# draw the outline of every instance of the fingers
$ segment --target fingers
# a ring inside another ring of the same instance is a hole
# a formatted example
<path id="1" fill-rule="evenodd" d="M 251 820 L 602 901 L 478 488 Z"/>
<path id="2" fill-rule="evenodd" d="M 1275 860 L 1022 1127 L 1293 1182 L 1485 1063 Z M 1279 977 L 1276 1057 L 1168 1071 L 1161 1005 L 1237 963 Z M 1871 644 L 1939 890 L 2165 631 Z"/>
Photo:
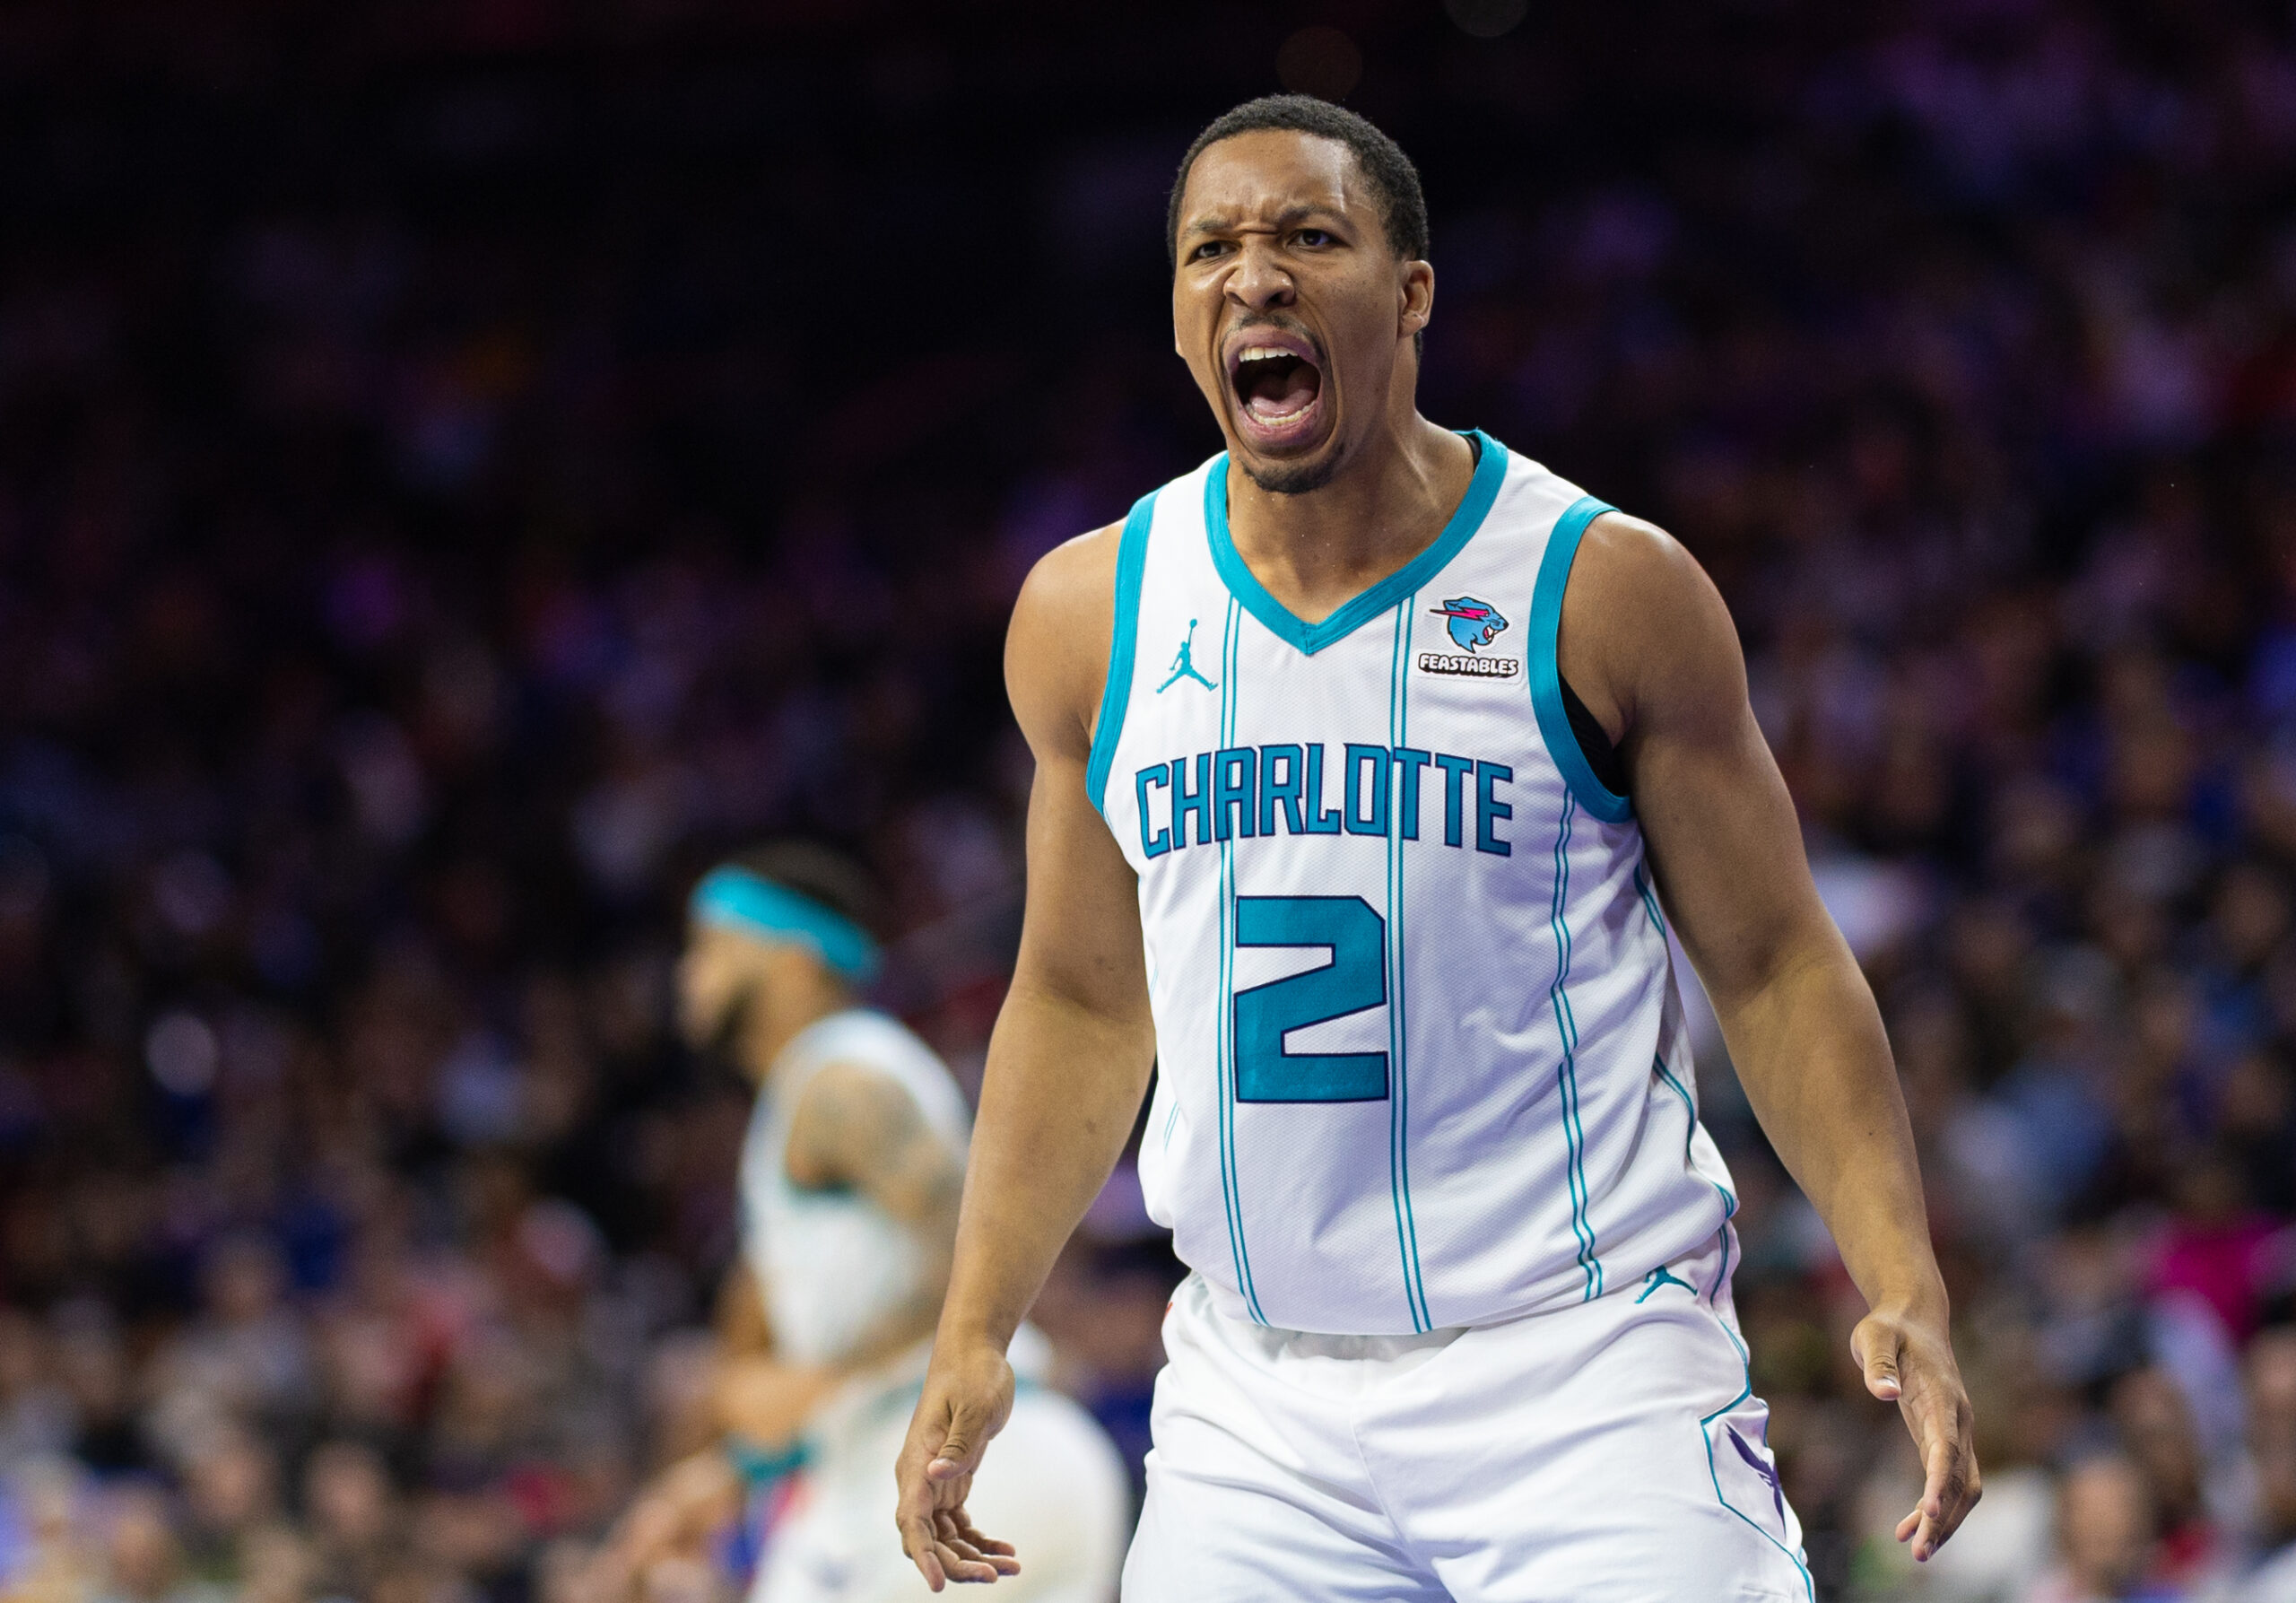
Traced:
<path id="1" fill-rule="evenodd" d="M 903 1549 L 932 1591 L 940 1592 L 950 1579 L 949 1569 L 940 1552 L 936 1538 L 939 1491 L 916 1467 L 916 1459 L 923 1451 L 912 1441 L 897 1469 L 899 1495 L 895 1518 Z"/>
<path id="2" fill-rule="evenodd" d="M 1915 1431 L 1925 1450 L 1925 1485 L 1918 1505 L 1900 1521 L 1896 1532 L 1899 1542 L 1911 1541 L 1912 1556 L 1924 1564 L 1949 1539 L 1980 1498 L 1981 1488 L 1963 1405 L 1957 1390 L 1951 1404 L 1938 1398 L 1924 1410 Z"/>
<path id="3" fill-rule="evenodd" d="M 939 1593 L 947 1583 L 947 1570 L 941 1559 L 930 1520 L 912 1517 L 905 1512 L 898 1522 L 904 1552 L 916 1566 L 931 1591 Z"/>
<path id="4" fill-rule="evenodd" d="M 970 1489 L 970 1474 L 960 1468 L 952 1474 L 936 1473 L 947 1460 L 936 1456 L 918 1473 L 903 1473 L 897 1520 L 905 1551 L 932 1590 L 938 1592 L 946 1582 L 993 1582 L 1000 1574 L 1018 1572 L 1011 1545 L 994 1541 L 971 1527 L 961 1502 Z"/>
<path id="5" fill-rule="evenodd" d="M 1018 1573 L 1020 1565 L 1012 1545 L 989 1538 L 971 1527 L 961 1508 L 943 1512 L 935 1520 L 939 1552 L 945 1555 L 943 1563 L 953 1580 L 990 1583 L 1001 1577 Z"/>
<path id="6" fill-rule="evenodd" d="M 1019 1572 L 1012 1545 L 990 1539 L 972 1527 L 963 1507 L 988 1443 L 1001 1427 L 1012 1404 L 1013 1377 L 1002 1352 L 984 1347 L 971 1353 L 936 1349 L 935 1370 L 919 1401 L 895 1471 L 898 1491 L 896 1520 L 906 1553 L 931 1590 L 937 1592 L 950 1582 L 992 1582 L 1001 1575 Z"/>
<path id="7" fill-rule="evenodd" d="M 987 1537 L 972 1525 L 961 1503 L 944 1508 L 932 1507 L 929 1502 L 937 1488 L 922 1485 L 923 1500 L 909 1497 L 906 1487 L 898 1521 L 904 1550 L 931 1590 L 937 1593 L 948 1583 L 992 1583 L 1001 1577 L 1018 1573 L 1021 1566 L 1012 1544 Z"/>
<path id="8" fill-rule="evenodd" d="M 965 1509 L 961 1507 L 942 1514 L 939 1523 L 941 1538 L 945 1544 L 962 1546 L 970 1556 L 989 1564 L 1001 1573 L 1017 1573 L 1020 1568 L 1013 1544 L 987 1537 L 971 1525 Z"/>
<path id="9" fill-rule="evenodd" d="M 977 1557 L 968 1559 L 961 1550 L 964 1545 L 944 1542 L 935 1546 L 935 1554 L 951 1580 L 959 1583 L 992 1584 L 999 1578 L 998 1571 L 987 1560 Z"/>
<path id="10" fill-rule="evenodd" d="M 1947 1480 L 1952 1472 L 1952 1447 L 1945 1439 L 1932 1437 L 1926 1457 L 1924 1491 L 1918 1505 L 1909 1517 L 1916 1526 L 1911 1540 L 1913 1555 L 1917 1562 L 1926 1562 L 1943 1539 L 1939 1533 L 1944 1503 Z"/>
<path id="11" fill-rule="evenodd" d="M 1869 1392 L 1877 1398 L 1896 1402 L 1923 1459 L 1924 1486 L 1918 1504 L 1897 1524 L 1896 1540 L 1910 1543 L 1914 1558 L 1925 1563 L 1948 1540 L 1979 1498 L 1980 1485 L 1973 1443 L 1973 1417 L 1953 1361 L 1943 1315 L 1910 1318 L 1900 1311 L 1878 1311 L 1860 1321 L 1851 1336 L 1851 1348 Z"/>

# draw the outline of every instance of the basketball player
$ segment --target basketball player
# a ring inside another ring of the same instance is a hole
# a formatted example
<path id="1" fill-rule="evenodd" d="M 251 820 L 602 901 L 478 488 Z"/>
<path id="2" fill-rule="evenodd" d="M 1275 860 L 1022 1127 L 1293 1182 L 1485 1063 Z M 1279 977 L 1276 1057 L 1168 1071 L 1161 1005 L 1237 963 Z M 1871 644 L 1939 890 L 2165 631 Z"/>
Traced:
<path id="1" fill-rule="evenodd" d="M 1664 925 L 1670 917 L 1712 997 L 1752 1104 L 1871 1307 L 1851 1340 L 1870 1390 L 1901 1406 L 1927 1480 L 1898 1533 L 1926 1560 L 1974 1503 L 1979 1482 L 1906 1117 L 1874 999 L 1808 876 L 1792 804 L 1750 712 L 1738 644 L 1718 594 L 1679 544 L 1486 436 L 1432 425 L 1413 404 L 1434 286 L 1417 175 L 1395 144 L 1352 113 L 1284 96 L 1229 112 L 1188 151 L 1170 203 L 1175 342 L 1221 426 L 1227 451 L 1040 562 L 1018 600 L 1007 652 L 1011 697 L 1035 755 L 1025 937 L 992 1047 L 953 1270 L 931 1368 L 898 1468 L 901 1542 L 928 1581 L 993 1580 L 1029 1556 L 977 1504 L 1020 1455 L 987 1450 L 1013 1405 L 1005 1343 L 1126 1140 L 1153 1063 L 1161 1066 L 1140 1156 L 1149 1205 L 1192 1270 L 1168 1314 L 1145 1506 L 1124 1579 L 1133 1599 L 1726 1599 L 1806 1598 L 1811 1587 L 1731 1306 L 1731 1179 L 1700 1123 Z"/>
<path id="2" fill-rule="evenodd" d="M 856 994 L 878 961 L 862 919 L 868 889 L 855 867 L 831 853 L 793 843 L 752 854 L 713 870 L 692 893 L 689 943 L 678 974 L 682 1024 L 696 1046 L 724 1045 L 759 1089 L 740 1173 L 742 1262 L 721 1300 L 714 1407 L 726 1446 L 674 1467 L 627 1520 L 602 1573 L 609 1590 L 643 1575 L 656 1560 L 693 1548 L 744 1499 L 765 1529 L 752 1603 L 866 1602 L 925 1596 L 917 1573 L 881 1533 L 892 1497 L 883 1470 L 899 1450 L 947 1277 L 970 1118 L 959 1088 L 931 1049 L 890 1016 L 857 1006 Z M 1012 1429 L 1024 1438 L 998 1516 L 1024 1524 L 1043 1554 L 1022 1580 L 1025 1596 L 1064 1603 L 1103 1603 L 1115 1588 L 1130 1493 L 1116 1450 L 1084 1412 L 1064 1396 L 1029 1387 L 1014 1407 Z"/>

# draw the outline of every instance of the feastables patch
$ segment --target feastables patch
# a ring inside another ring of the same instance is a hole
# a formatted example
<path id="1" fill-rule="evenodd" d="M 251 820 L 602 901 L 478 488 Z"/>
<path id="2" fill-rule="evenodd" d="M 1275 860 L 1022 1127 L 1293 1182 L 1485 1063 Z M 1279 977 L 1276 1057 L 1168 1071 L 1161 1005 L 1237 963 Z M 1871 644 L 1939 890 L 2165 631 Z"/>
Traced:
<path id="1" fill-rule="evenodd" d="M 1520 659 L 1431 652 L 1420 653 L 1417 666 L 1423 671 L 1438 674 L 1483 677 L 1510 678 L 1520 673 Z"/>

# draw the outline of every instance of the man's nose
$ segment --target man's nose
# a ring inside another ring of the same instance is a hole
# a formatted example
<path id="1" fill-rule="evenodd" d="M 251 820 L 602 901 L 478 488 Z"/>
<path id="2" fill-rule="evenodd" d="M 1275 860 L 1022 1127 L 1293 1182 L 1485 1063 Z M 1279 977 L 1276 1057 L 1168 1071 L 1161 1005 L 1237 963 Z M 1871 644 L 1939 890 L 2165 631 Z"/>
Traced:
<path id="1" fill-rule="evenodd" d="M 1244 306 L 1257 309 L 1291 304 L 1295 297 L 1295 283 L 1271 244 L 1247 238 L 1239 253 L 1236 266 L 1227 283 L 1227 293 Z"/>

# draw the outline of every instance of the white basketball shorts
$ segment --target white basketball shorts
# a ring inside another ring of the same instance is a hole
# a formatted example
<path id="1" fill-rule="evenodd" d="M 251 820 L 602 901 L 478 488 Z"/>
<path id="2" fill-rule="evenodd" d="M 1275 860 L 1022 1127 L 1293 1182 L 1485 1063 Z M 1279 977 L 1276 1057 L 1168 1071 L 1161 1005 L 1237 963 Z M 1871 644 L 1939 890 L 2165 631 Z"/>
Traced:
<path id="1" fill-rule="evenodd" d="M 1766 1439 L 1767 1407 L 1753 1395 L 1718 1238 L 1701 1251 L 1587 1303 L 1491 1326 L 1398 1337 L 1318 1336 L 1267 1329 L 1218 1314 L 1200 1277 L 1183 1283 L 1164 1322 L 1168 1363 L 1156 1385 L 1145 1506 L 1124 1572 L 1124 1603 L 1335 1602 L 1690 1603 L 1813 1598 L 1796 1519 L 1782 1494 Z"/>
<path id="2" fill-rule="evenodd" d="M 1064 1395 L 1023 1380 L 1006 1426 L 992 1442 L 967 1505 L 978 1528 L 1016 1546 L 1022 1573 L 986 1587 L 959 1589 L 1004 1603 L 1108 1603 L 1115 1596 L 1131 1501 L 1129 1480 L 1115 1447 L 1087 1412 Z M 810 1457 L 770 1538 L 749 1601 L 755 1603 L 924 1603 L 934 1596 L 902 1549 L 894 1521 L 896 1492 L 893 1471 L 919 1391 L 915 1382 L 900 1382 L 835 1400 L 806 1430 Z"/>

